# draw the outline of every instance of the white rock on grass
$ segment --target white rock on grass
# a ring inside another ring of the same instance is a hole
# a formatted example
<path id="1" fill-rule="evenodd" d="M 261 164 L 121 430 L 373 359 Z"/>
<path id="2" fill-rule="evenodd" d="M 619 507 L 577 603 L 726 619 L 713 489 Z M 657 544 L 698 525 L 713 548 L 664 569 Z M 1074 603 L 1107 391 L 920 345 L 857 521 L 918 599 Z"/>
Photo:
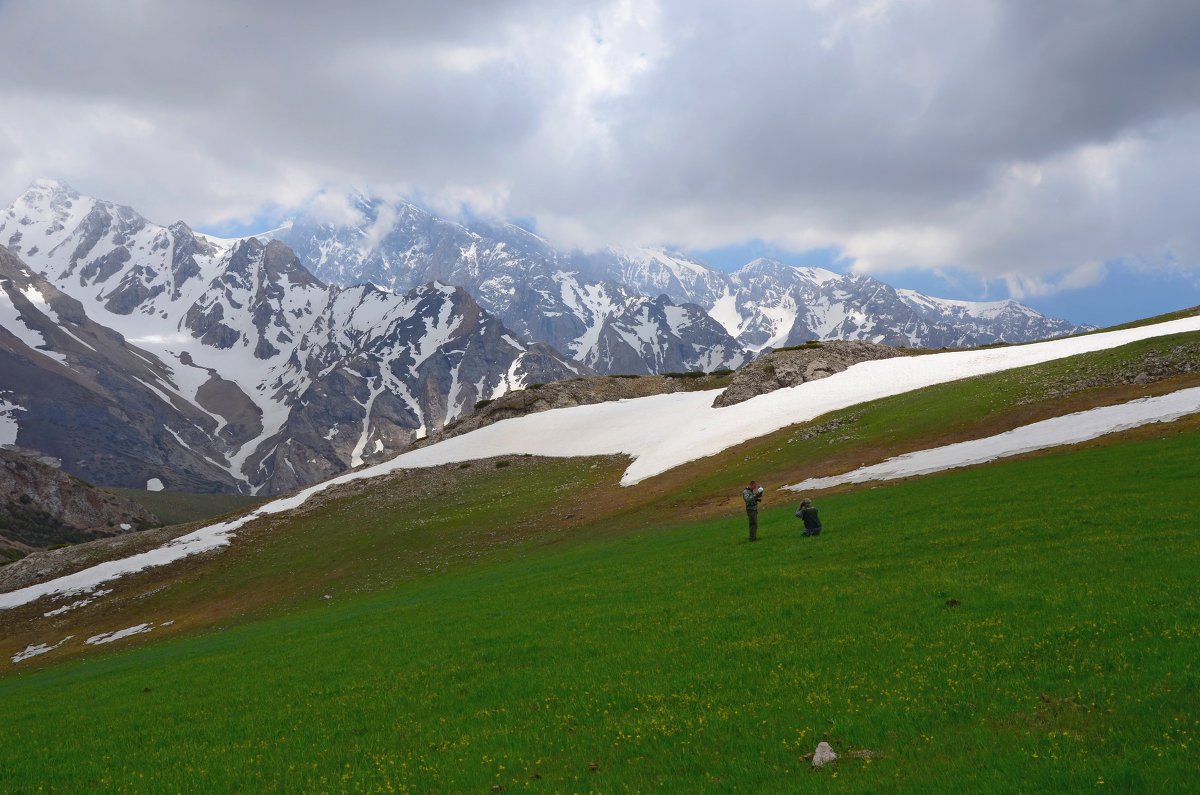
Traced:
<path id="1" fill-rule="evenodd" d="M 813 755 L 812 765 L 815 769 L 836 761 L 838 757 L 829 744 L 823 741 L 817 747 Z"/>

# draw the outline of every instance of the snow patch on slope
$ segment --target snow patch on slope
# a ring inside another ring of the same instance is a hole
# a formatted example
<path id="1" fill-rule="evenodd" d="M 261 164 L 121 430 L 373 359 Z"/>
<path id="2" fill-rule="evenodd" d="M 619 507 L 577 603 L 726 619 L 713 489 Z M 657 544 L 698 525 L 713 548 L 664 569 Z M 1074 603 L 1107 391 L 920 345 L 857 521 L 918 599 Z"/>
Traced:
<path id="1" fill-rule="evenodd" d="M 783 488 L 795 491 L 811 491 L 829 488 L 840 484 L 890 480 L 980 464 L 1002 458 L 1054 447 L 1074 444 L 1148 424 L 1172 421 L 1200 411 L 1200 388 L 1189 388 L 1158 397 L 1139 399 L 1122 404 L 1098 408 L 1057 417 L 1017 428 L 998 435 L 915 452 L 891 458 L 879 464 L 860 468 L 840 475 L 810 479 Z"/>
<path id="2" fill-rule="evenodd" d="M 15 444 L 19 430 L 19 425 L 14 412 L 27 410 L 25 408 L 0 396 L 0 446 L 11 445 Z"/>
<path id="3" fill-rule="evenodd" d="M 5 279 L 0 285 L 0 329 L 6 330 L 27 346 L 43 355 L 60 363 L 66 365 L 68 360 L 62 354 L 47 347 L 47 343 L 41 332 L 29 325 L 29 320 L 22 315 L 5 288 L 12 283 Z"/>

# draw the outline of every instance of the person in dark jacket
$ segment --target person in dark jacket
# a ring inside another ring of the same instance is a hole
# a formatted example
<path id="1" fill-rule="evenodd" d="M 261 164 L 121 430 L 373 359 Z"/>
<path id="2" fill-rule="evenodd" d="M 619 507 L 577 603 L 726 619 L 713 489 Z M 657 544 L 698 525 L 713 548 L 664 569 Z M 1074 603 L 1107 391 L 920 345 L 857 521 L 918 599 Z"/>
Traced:
<path id="1" fill-rule="evenodd" d="M 813 506 L 811 499 L 805 498 L 801 503 L 796 513 L 797 517 L 803 520 L 804 526 L 803 536 L 815 536 L 820 534 L 822 527 L 818 514 L 818 510 Z"/>
<path id="2" fill-rule="evenodd" d="M 757 540 L 757 519 L 759 502 L 762 500 L 764 491 L 763 487 L 758 485 L 756 481 L 751 480 L 748 486 L 743 489 L 742 495 L 745 503 L 749 526 L 749 539 L 752 543 Z"/>

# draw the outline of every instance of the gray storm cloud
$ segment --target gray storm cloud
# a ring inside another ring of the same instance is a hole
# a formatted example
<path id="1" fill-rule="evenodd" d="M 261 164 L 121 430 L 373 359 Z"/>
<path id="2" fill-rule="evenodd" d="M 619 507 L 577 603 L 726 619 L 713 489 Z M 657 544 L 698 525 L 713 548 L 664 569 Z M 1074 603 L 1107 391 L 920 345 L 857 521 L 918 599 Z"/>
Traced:
<path id="1" fill-rule="evenodd" d="M 131 204 L 157 220 L 202 224 L 255 217 L 265 207 L 297 207 L 331 185 L 353 184 L 425 197 L 431 203 L 536 219 L 541 232 L 565 244 L 652 243 L 704 249 L 758 238 L 791 249 L 838 246 L 865 272 L 954 266 L 1006 281 L 1017 296 L 1081 286 L 1103 278 L 1104 263 L 1121 258 L 1178 269 L 1200 266 L 1200 227 L 1193 212 L 1200 176 L 1200 5 L 1193 2 L 768 2 L 493 2 L 321 3 L 143 2 L 6 2 L 0 8 L 0 194 L 15 197 L 34 176 L 59 176 L 85 191 Z"/>

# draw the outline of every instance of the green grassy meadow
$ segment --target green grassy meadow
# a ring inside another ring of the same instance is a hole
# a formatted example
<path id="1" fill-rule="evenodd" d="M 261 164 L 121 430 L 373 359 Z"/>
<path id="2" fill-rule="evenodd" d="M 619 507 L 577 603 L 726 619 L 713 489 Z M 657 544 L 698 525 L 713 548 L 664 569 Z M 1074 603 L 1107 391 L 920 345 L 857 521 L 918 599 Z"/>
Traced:
<path id="1" fill-rule="evenodd" d="M 234 511 L 250 510 L 266 501 L 266 498 L 241 495 L 219 494 L 207 494 L 164 491 L 153 492 L 142 489 L 127 489 L 106 487 L 102 490 L 111 492 L 141 505 L 157 517 L 163 525 L 172 525 L 207 520 Z"/>
<path id="2" fill-rule="evenodd" d="M 1200 606 L 1195 598 L 1200 559 L 1200 491 L 1194 487 L 1200 430 L 1183 424 L 1152 437 L 1078 449 L 819 499 L 827 531 L 816 539 L 800 538 L 789 504 L 764 510 L 759 544 L 745 543 L 742 516 L 653 527 L 627 536 L 539 547 L 495 565 L 466 565 L 366 594 L 347 593 L 294 612 L 0 679 L 6 731 L 0 750 L 0 786 L 6 791 L 404 792 L 577 791 L 882 792 L 1185 791 L 1199 779 Z M 844 756 L 834 767 L 813 772 L 804 758 L 824 738 Z M 370 494 L 346 496 L 348 511 Z"/>
<path id="3" fill-rule="evenodd" d="M 738 488 L 752 476 L 773 486 L 1090 407 L 1200 384 L 1200 335 L 1187 334 L 950 384 L 853 407 L 698 460 L 628 490 L 618 487 L 622 458 L 550 460 L 522 456 L 407 472 L 339 487 L 295 511 L 250 522 L 227 549 L 123 578 L 95 605 L 48 619 L 44 603 L 0 612 L 0 702 L 4 710 L 0 792 L 104 792 L 1182 792 L 1200 783 L 1200 601 L 1196 596 L 1200 562 L 1200 417 L 1149 427 L 1071 448 L 888 485 L 845 487 L 815 496 L 827 529 L 818 539 L 801 538 L 792 510 L 800 495 L 772 491 L 760 520 L 760 543 L 748 544 Z M 81 639 L 145 622 L 155 629 L 109 646 L 83 646 Z M 13 666 L 6 659 L 27 646 L 69 636 L 75 641 Z M 843 757 L 836 765 L 814 772 L 805 757 L 824 739 Z M 1146 367 L 1157 374 L 1148 384 L 1128 381 Z"/>

